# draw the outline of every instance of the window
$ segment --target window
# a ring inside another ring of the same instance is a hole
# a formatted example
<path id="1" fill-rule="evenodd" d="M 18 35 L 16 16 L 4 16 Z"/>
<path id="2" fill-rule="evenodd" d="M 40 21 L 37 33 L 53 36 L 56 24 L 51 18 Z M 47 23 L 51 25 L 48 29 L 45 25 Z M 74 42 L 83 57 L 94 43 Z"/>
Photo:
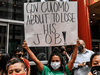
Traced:
<path id="1" fill-rule="evenodd" d="M 30 47 L 31 51 L 35 54 L 40 61 L 48 60 L 48 53 L 49 47 Z M 29 60 L 31 60 L 30 57 Z"/>
<path id="2" fill-rule="evenodd" d="M 5 26 L 0 25 L 0 52 L 6 52 L 6 47 L 7 39 L 6 41 L 7 37 L 7 27 Z"/>
<path id="3" fill-rule="evenodd" d="M 8 50 L 10 55 L 13 56 L 14 55 L 13 52 L 18 46 L 22 46 L 24 38 L 25 38 L 24 35 L 24 25 L 18 25 L 10 24 L 9 27 L 9 50 Z M 33 51 L 31 52 L 34 52 L 35 56 L 36 55 L 38 59 L 42 61 L 42 60 L 45 61 L 43 60 L 48 60 L 48 55 L 49 47 L 31 47 L 29 48 Z M 29 59 L 31 61 L 30 57 L 28 55 L 27 59 Z M 24 51 L 27 56 L 27 53 L 24 49 Z M 26 56 L 25 55 L 25 57 L 26 57 Z"/>
<path id="4" fill-rule="evenodd" d="M 0 18 L 9 19 L 18 20 L 23 21 L 24 19 L 24 15 L 23 17 L 24 13 L 23 15 L 24 11 L 24 7 L 22 6 L 24 6 L 24 2 L 26 1 L 22 0 L 12 0 L 14 1 L 10 0 L 6 0 L 5 2 L 0 2 Z M 6 12 L 7 12 L 7 13 L 6 14 Z"/>

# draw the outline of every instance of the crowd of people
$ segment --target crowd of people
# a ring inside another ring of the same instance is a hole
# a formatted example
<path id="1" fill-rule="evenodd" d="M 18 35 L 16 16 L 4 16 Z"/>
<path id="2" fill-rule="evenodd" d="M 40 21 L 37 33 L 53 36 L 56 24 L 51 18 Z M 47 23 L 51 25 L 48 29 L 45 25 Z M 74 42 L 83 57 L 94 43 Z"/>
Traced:
<path id="1" fill-rule="evenodd" d="M 29 55 L 32 61 L 33 60 L 35 62 L 37 67 L 39 71 L 39 75 L 100 75 L 100 52 L 96 52 L 95 54 L 92 50 L 89 50 L 85 48 L 85 44 L 84 40 L 79 40 L 78 38 L 76 46 L 75 44 L 74 47 L 72 54 L 70 56 L 66 51 L 66 50 L 65 46 L 57 47 L 54 48 L 52 52 L 48 61 L 47 65 L 42 64 L 41 62 L 35 55 L 28 46 L 26 42 L 24 40 L 22 47 L 26 50 Z M 29 61 L 25 58 L 23 57 L 24 55 L 23 49 L 19 47 L 18 48 L 14 50 L 14 55 L 11 59 L 9 55 L 10 54 L 4 53 L 0 53 L 0 75 L 31 75 L 31 71 Z"/>

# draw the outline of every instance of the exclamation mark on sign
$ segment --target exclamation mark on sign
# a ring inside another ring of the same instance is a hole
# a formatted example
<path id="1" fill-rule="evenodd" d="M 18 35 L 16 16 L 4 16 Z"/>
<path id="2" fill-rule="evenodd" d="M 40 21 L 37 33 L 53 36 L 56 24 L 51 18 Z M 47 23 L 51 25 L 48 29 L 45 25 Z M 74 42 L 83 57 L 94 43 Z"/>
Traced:
<path id="1" fill-rule="evenodd" d="M 67 45 L 66 40 L 66 31 L 64 31 L 62 32 L 64 40 L 64 45 Z"/>

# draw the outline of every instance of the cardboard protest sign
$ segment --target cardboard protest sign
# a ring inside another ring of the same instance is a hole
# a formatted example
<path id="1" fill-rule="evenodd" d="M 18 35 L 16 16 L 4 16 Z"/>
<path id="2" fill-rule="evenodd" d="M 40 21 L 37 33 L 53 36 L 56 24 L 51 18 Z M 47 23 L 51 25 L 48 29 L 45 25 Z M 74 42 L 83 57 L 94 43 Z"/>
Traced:
<path id="1" fill-rule="evenodd" d="M 25 39 L 29 46 L 33 47 L 42 46 L 55 46 L 66 45 L 70 45 L 75 44 L 77 39 L 78 33 L 77 26 L 78 28 L 77 23 L 77 2 L 75 1 L 69 2 L 65 1 L 67 2 L 59 1 L 49 1 L 47 2 L 38 2 L 28 3 L 24 3 L 24 19 L 25 35 Z"/>

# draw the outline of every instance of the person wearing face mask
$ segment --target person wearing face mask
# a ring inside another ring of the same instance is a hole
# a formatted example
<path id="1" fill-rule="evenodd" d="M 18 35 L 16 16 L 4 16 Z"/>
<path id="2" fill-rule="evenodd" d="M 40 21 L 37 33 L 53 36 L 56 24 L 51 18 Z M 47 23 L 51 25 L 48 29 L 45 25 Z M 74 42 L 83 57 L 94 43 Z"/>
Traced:
<path id="1" fill-rule="evenodd" d="M 27 70 L 27 75 L 30 75 L 30 66 L 29 62 L 26 58 L 22 57 L 24 56 L 24 53 L 22 47 L 17 47 L 17 50 L 16 48 L 14 52 L 15 54 L 15 58 L 21 58 L 24 62 L 26 64 Z"/>
<path id="2" fill-rule="evenodd" d="M 90 72 L 86 75 L 100 75 L 100 52 L 97 52 L 93 54 L 90 59 L 91 72 Z"/>
<path id="3" fill-rule="evenodd" d="M 7 75 L 27 75 L 27 69 L 25 64 L 23 60 L 19 58 L 13 58 L 15 59 L 10 59 L 7 63 L 6 65 Z"/>
<path id="4" fill-rule="evenodd" d="M 69 65 L 65 65 L 65 63 L 64 63 L 62 55 L 59 53 L 52 53 L 50 56 L 50 58 L 48 62 L 47 66 L 43 65 L 40 60 L 39 61 L 33 52 L 32 52 L 25 41 L 23 43 L 22 47 L 25 48 L 25 49 L 28 53 L 31 59 L 35 62 L 38 69 L 40 73 L 38 74 L 41 75 L 65 75 L 70 74 L 71 70 L 72 70 L 73 64 L 76 58 L 77 54 L 78 47 L 80 44 L 79 40 L 77 40 L 77 43 L 74 47 L 73 54 L 71 59 L 68 64 Z"/>
<path id="5" fill-rule="evenodd" d="M 85 48 L 85 44 L 84 40 L 78 40 L 80 41 L 80 45 L 78 46 L 78 50 L 76 59 L 74 63 L 72 74 L 73 75 L 81 75 L 79 74 L 83 75 L 87 75 L 90 70 L 90 66 L 89 68 L 88 63 L 90 62 L 90 58 L 93 53 L 94 55 L 94 52 Z M 71 57 L 70 56 L 70 58 L 71 58 Z M 70 59 L 69 58 L 69 60 L 70 60 Z"/>
<path id="6" fill-rule="evenodd" d="M 65 46 L 61 46 L 60 51 L 61 49 L 61 53 L 66 64 L 67 64 L 70 57 L 68 53 L 66 51 Z"/>

